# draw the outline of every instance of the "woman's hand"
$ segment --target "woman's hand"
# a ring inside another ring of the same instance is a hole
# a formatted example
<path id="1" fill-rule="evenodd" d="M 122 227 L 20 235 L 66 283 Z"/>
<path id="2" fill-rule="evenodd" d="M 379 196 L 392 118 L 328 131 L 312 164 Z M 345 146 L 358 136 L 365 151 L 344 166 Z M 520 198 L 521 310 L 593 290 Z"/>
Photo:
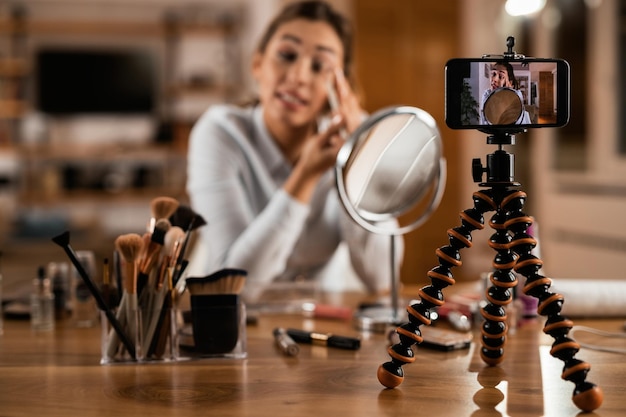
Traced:
<path id="1" fill-rule="evenodd" d="M 341 68 L 335 68 L 331 75 L 332 86 L 336 92 L 336 107 L 333 111 L 333 118 L 331 124 L 326 130 L 308 138 L 301 149 L 300 155 L 294 166 L 294 170 L 284 185 L 285 190 L 291 195 L 303 203 L 309 202 L 319 178 L 335 165 L 337 155 L 344 142 L 346 133 L 350 134 L 362 123 L 364 112 L 361 107 L 358 98 L 347 81 Z"/>
<path id="2" fill-rule="evenodd" d="M 319 179 L 323 174 L 335 165 L 337 155 L 344 141 L 340 134 L 341 130 L 345 129 L 346 125 L 341 115 L 337 115 L 333 118 L 329 127 L 324 131 L 310 137 L 306 141 L 303 146 L 299 157 L 295 165 L 292 173 L 285 183 L 284 187 L 287 192 L 300 201 L 304 203 L 308 203 Z"/>
<path id="3" fill-rule="evenodd" d="M 352 133 L 363 121 L 364 112 L 360 105 L 359 100 L 357 96 L 352 89 L 341 68 L 338 67 L 333 70 L 333 86 L 337 93 L 338 108 L 333 110 L 334 114 L 340 114 L 345 121 L 345 126 L 347 130 L 348 134 Z"/>

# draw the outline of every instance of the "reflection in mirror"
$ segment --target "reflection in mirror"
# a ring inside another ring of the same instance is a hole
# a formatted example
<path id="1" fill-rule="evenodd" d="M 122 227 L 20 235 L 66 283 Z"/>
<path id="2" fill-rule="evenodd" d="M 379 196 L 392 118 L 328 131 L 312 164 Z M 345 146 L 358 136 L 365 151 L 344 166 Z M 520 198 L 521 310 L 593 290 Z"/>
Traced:
<path id="1" fill-rule="evenodd" d="M 417 122 L 414 114 L 396 114 L 382 120 L 368 131 L 364 132 L 359 152 L 354 154 L 349 167 L 345 174 L 346 188 L 348 196 L 363 217 L 374 220 L 383 217 L 401 215 L 422 198 L 438 169 L 440 151 L 435 134 L 430 126 Z"/>
<path id="2" fill-rule="evenodd" d="M 519 123 L 524 110 L 522 101 L 515 90 L 505 87 L 494 90 L 490 95 L 485 102 L 483 110 L 484 115 L 487 122 L 492 125 L 503 125 Z"/>
<path id="3" fill-rule="evenodd" d="M 398 218 L 414 208 L 427 197 L 431 197 L 423 214 L 417 222 L 421 224 L 437 206 L 443 190 L 445 171 L 442 167 L 442 148 L 440 135 L 434 120 L 428 113 L 416 108 L 406 106 L 384 109 L 374 114 L 359 127 L 348 140 L 338 155 L 337 164 L 338 189 L 344 205 L 355 220 L 369 230 L 379 233 L 400 235 L 419 225 L 410 225 L 407 229 L 382 231 L 377 222 Z"/>

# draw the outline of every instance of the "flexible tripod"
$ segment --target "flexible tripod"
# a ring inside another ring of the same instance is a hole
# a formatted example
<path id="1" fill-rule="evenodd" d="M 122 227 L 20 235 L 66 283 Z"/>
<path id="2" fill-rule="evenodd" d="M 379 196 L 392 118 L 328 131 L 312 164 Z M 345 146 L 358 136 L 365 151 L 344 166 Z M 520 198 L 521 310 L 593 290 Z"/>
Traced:
<path id="1" fill-rule="evenodd" d="M 495 211 L 488 224 L 496 231 L 490 238 L 489 245 L 496 253 L 493 262 L 494 271 L 490 276 L 491 285 L 486 292 L 487 304 L 480 310 L 484 320 L 481 332 L 481 358 L 487 365 L 494 366 L 502 362 L 507 331 L 505 306 L 512 301 L 512 292 L 517 283 L 516 271 L 527 279 L 522 292 L 538 299 L 537 314 L 547 316 L 543 331 L 555 339 L 550 354 L 565 363 L 561 377 L 574 383 L 573 401 L 582 411 L 590 411 L 599 407 L 604 399 L 600 387 L 585 380 L 591 365 L 574 357 L 579 350 L 580 345 L 567 336 L 574 323 L 560 314 L 564 299 L 562 295 L 550 292 L 551 280 L 538 272 L 544 263 L 530 252 L 538 243 L 526 230 L 532 225 L 532 218 L 522 211 L 527 195 L 517 188 L 521 185 L 514 181 L 514 156 L 503 150 L 503 145 L 514 144 L 514 136 L 506 132 L 488 136 L 487 143 L 498 145 L 498 150 L 486 157 L 486 168 L 478 158 L 473 161 L 473 178 L 480 186 L 489 188 L 473 192 L 474 207 L 460 212 L 461 226 L 447 230 L 449 244 L 436 249 L 439 265 L 427 272 L 431 284 L 421 288 L 418 293 L 420 300 L 407 307 L 409 321 L 396 329 L 400 342 L 387 349 L 392 360 L 383 364 L 378 368 L 377 375 L 380 383 L 388 388 L 393 388 L 401 384 L 404 378 L 402 366 L 415 361 L 414 353 L 411 347 L 422 342 L 420 325 L 431 325 L 430 310 L 444 305 L 443 289 L 455 283 L 451 268 L 461 265 L 460 250 L 472 245 L 471 233 L 484 227 L 483 215 L 487 212 Z M 488 182 L 481 182 L 486 171 Z"/>

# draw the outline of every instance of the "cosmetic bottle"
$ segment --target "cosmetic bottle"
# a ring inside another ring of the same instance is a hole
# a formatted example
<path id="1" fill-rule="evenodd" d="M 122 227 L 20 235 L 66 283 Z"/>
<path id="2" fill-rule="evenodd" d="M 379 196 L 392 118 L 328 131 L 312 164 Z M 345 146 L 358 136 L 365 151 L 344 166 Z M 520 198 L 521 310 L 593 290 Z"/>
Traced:
<path id="1" fill-rule="evenodd" d="M 50 281 L 46 276 L 46 272 L 44 267 L 40 267 L 38 270 L 38 275 L 33 284 L 33 292 L 31 295 L 31 326 L 33 330 L 40 331 L 52 331 L 54 328 L 54 295 L 52 292 Z"/>
<path id="2" fill-rule="evenodd" d="M 47 267 L 47 274 L 54 296 L 55 316 L 55 320 L 62 320 L 70 317 L 72 313 L 71 279 L 69 265 L 64 262 L 50 262 Z"/>

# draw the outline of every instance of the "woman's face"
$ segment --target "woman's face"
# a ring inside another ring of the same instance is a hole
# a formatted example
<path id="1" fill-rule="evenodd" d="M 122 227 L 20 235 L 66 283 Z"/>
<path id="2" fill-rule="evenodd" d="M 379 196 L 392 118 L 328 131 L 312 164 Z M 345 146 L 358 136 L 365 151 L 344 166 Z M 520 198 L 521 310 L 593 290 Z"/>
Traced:
<path id="1" fill-rule="evenodd" d="M 505 87 L 513 87 L 509 79 L 507 70 L 504 66 L 500 65 L 496 65 L 492 67 L 490 75 L 490 81 L 491 89 L 494 90 L 498 88 Z"/>
<path id="2" fill-rule="evenodd" d="M 260 102 L 264 105 L 265 119 L 268 124 L 281 123 L 294 128 L 304 127 L 316 121 L 319 114 L 326 108 L 327 98 L 326 87 L 334 68 L 342 67 L 344 53 L 341 41 L 331 26 L 325 22 L 297 19 L 282 24 L 271 38 L 264 52 L 256 54 L 253 61 L 253 75 L 258 84 Z"/>

